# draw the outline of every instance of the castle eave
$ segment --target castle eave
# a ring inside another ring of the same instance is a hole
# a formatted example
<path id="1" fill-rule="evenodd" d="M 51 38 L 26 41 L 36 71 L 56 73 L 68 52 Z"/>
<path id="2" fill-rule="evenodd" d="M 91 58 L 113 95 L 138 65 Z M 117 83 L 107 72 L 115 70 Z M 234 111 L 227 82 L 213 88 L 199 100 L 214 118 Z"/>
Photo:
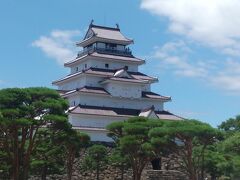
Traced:
<path id="1" fill-rule="evenodd" d="M 73 126 L 73 129 L 87 131 L 98 131 L 107 132 L 107 130 L 103 128 L 99 127 L 91 127 L 77 126 Z"/>
<path id="2" fill-rule="evenodd" d="M 145 60 L 140 59 L 135 57 L 121 56 L 109 54 L 106 54 L 94 52 L 92 53 L 88 53 L 76 58 L 77 59 L 75 59 L 64 64 L 65 67 L 70 67 L 76 64 L 77 63 L 82 62 L 86 60 L 91 57 L 97 58 L 110 61 L 117 62 L 117 61 L 131 63 L 135 64 L 139 64 L 140 65 L 145 63 Z"/>
<path id="3" fill-rule="evenodd" d="M 147 80 L 131 79 L 127 78 L 120 78 L 112 77 L 107 79 L 106 79 L 100 82 L 100 84 L 104 84 L 114 82 L 122 83 L 133 84 L 137 84 L 135 83 L 140 84 L 149 84 L 149 81 Z"/>
<path id="4" fill-rule="evenodd" d="M 94 36 L 92 37 L 91 37 L 82 41 L 76 43 L 77 46 L 84 47 L 90 44 L 97 42 L 113 43 L 124 45 L 129 45 L 133 43 L 134 41 L 129 39 L 123 40 L 108 38 Z"/>
<path id="5" fill-rule="evenodd" d="M 85 87 L 75 89 L 70 91 L 65 92 L 67 93 L 62 94 L 62 97 L 67 97 L 72 95 L 76 93 L 85 93 L 97 95 L 105 95 L 109 96 L 110 95 L 109 92 L 108 92 L 103 88 L 97 87 L 83 86 Z"/>
<path id="6" fill-rule="evenodd" d="M 149 92 L 145 91 L 143 91 L 142 93 L 142 97 L 145 98 L 154 99 L 166 101 L 171 101 L 171 97 L 169 96 L 164 96 L 151 92 L 147 91 Z"/>
<path id="7" fill-rule="evenodd" d="M 119 28 L 117 28 L 107 27 L 90 24 L 90 25 L 85 37 L 84 37 L 83 41 L 77 43 L 78 46 L 82 46 L 83 47 L 94 42 L 100 41 L 103 42 L 115 42 L 119 44 L 126 45 L 133 43 L 133 40 L 126 37 L 122 34 Z"/>
<path id="8" fill-rule="evenodd" d="M 70 114 L 80 114 L 98 116 L 120 117 L 124 117 L 128 118 L 131 117 L 138 116 L 143 112 L 147 110 L 132 109 L 126 108 L 122 108 L 104 107 L 96 106 L 82 105 L 78 105 L 69 111 Z M 163 111 L 165 110 L 161 111 L 154 111 L 154 112 L 159 119 L 166 120 L 182 120 L 184 119 L 167 111 Z"/>
<path id="9" fill-rule="evenodd" d="M 110 77 L 114 76 L 114 75 L 117 70 L 109 69 L 94 68 L 90 68 L 79 72 L 74 73 L 67 76 L 58 80 L 52 82 L 53 85 L 57 85 L 62 83 L 66 81 L 66 80 L 70 80 L 77 77 L 78 76 L 85 74 L 96 76 L 105 77 Z M 148 83 L 152 83 L 157 81 L 157 78 L 151 77 L 139 72 L 127 72 L 132 76 L 133 76 L 136 80 Z"/>

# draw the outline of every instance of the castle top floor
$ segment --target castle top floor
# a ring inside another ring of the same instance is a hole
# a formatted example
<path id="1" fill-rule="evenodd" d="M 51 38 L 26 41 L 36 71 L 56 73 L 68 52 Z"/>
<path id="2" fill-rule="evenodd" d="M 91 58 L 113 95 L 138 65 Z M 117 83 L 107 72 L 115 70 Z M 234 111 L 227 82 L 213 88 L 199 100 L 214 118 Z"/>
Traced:
<path id="1" fill-rule="evenodd" d="M 82 41 L 77 43 L 77 46 L 83 47 L 83 48 L 95 43 L 96 42 L 100 42 L 104 43 L 109 44 L 110 48 L 113 45 L 119 45 L 126 46 L 133 43 L 133 40 L 126 37 L 121 33 L 118 23 L 116 26 L 116 28 L 96 25 L 93 24 L 93 20 L 90 24 L 86 34 Z"/>

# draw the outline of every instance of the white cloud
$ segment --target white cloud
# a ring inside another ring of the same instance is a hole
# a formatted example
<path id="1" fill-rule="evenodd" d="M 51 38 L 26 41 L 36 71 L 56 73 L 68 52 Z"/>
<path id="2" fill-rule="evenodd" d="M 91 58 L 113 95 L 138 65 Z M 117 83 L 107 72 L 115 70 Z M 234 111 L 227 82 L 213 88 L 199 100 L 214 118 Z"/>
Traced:
<path id="1" fill-rule="evenodd" d="M 192 50 L 182 41 L 176 41 L 174 42 L 169 42 L 160 47 L 155 48 L 154 58 L 161 60 L 161 63 L 170 68 L 178 75 L 190 77 L 203 77 L 207 76 L 208 72 L 205 68 L 205 63 L 198 61 L 200 62 L 190 63 L 188 60 L 188 54 L 192 52 Z"/>
<path id="2" fill-rule="evenodd" d="M 211 77 L 210 76 L 210 81 L 215 85 L 218 87 L 222 87 L 221 88 L 230 92 L 240 94 L 240 63 L 236 61 L 232 60 L 227 60 L 225 63 L 225 68 L 218 72 L 215 76 Z"/>
<path id="3" fill-rule="evenodd" d="M 36 47 L 40 48 L 47 56 L 56 60 L 59 64 L 63 64 L 63 63 L 72 59 L 75 57 L 76 57 L 76 50 L 75 50 L 73 38 L 79 36 L 80 34 L 80 32 L 76 30 L 55 30 L 51 32 L 49 36 L 42 36 L 37 40 L 32 43 L 33 46 Z"/>
<path id="4" fill-rule="evenodd" d="M 240 94 L 240 63 L 237 61 L 232 59 L 228 59 L 224 61 L 218 62 L 214 62 L 207 60 L 203 61 L 193 60 L 193 58 L 190 62 L 191 57 L 190 56 L 194 51 L 188 47 L 188 45 L 182 41 L 176 41 L 172 42 L 169 42 L 160 47 L 155 47 L 155 51 L 152 57 L 160 63 L 159 66 L 161 67 L 163 66 L 169 69 L 178 76 L 181 76 L 203 80 L 211 85 L 212 85 L 227 92 L 236 94 Z"/>
<path id="5" fill-rule="evenodd" d="M 141 4 L 141 8 L 161 17 L 165 17 L 169 19 L 169 30 L 175 33 L 179 34 L 184 35 L 196 41 L 212 47 L 218 48 L 222 50 L 221 52 L 228 54 L 232 56 L 240 56 L 240 13 L 240 0 L 142 0 Z"/>
<path id="6" fill-rule="evenodd" d="M 198 54 L 197 56 L 191 56 L 191 53 L 197 53 L 192 51 L 185 42 L 180 41 L 170 42 L 167 43 L 161 47 L 155 48 L 154 56 L 162 63 L 169 68 L 176 74 L 179 75 L 203 80 L 214 86 L 227 92 L 240 94 L 240 64 L 239 60 L 240 54 L 240 4 L 240 0 L 141 0 L 141 8 L 146 10 L 153 14 L 163 18 L 167 18 L 169 21 L 169 30 L 175 34 L 182 35 L 193 41 L 212 48 L 225 55 L 220 58 L 222 59 L 213 63 L 208 59 L 204 59 L 200 61 L 192 58 L 193 57 L 202 57 Z"/>

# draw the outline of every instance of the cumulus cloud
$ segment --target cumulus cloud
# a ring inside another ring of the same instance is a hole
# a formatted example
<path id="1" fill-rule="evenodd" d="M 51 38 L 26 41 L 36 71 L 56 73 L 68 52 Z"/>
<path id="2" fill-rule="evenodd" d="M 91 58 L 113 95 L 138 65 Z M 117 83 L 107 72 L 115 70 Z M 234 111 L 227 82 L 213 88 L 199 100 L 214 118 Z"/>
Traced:
<path id="1" fill-rule="evenodd" d="M 228 54 L 232 56 L 240 56 L 240 19 L 239 21 L 240 13 L 240 0 L 142 0 L 141 4 L 141 8 L 161 17 L 166 17 L 169 21 L 169 31 L 179 34 L 184 35 L 194 40 L 203 44 L 208 45 L 212 47 L 221 49 L 221 52 Z"/>
<path id="2" fill-rule="evenodd" d="M 239 60 L 240 54 L 240 19 L 237 17 L 240 17 L 240 0 L 141 0 L 141 8 L 161 18 L 168 18 L 168 27 L 170 32 L 180 35 L 179 38 L 186 37 L 192 42 L 199 43 L 208 47 L 213 50 L 222 54 L 221 60 L 216 60 L 213 64 L 209 59 L 195 60 L 202 56 L 193 51 L 189 45 L 182 41 L 168 42 L 162 46 L 155 48 L 154 57 L 166 66 L 172 70 L 175 74 L 191 78 L 200 79 L 227 92 L 240 94 L 240 64 Z M 195 53 L 195 59 L 192 58 L 191 53 Z"/>
<path id="3" fill-rule="evenodd" d="M 240 94 L 240 64 L 237 60 L 229 59 L 219 62 L 213 62 L 209 60 L 204 60 L 200 61 L 191 59 L 190 54 L 195 53 L 184 41 L 174 41 L 172 42 L 168 42 L 160 47 L 156 47 L 152 56 L 155 60 L 158 60 L 159 65 L 165 67 L 172 72 L 179 76 L 198 79 L 203 80 L 211 85 L 224 90 L 229 93 Z"/>
<path id="4" fill-rule="evenodd" d="M 76 30 L 54 30 L 47 36 L 42 36 L 38 39 L 33 42 L 32 45 L 39 48 L 49 57 L 57 61 L 57 63 L 61 64 L 62 65 L 63 63 L 72 59 L 76 56 L 76 50 L 74 46 L 75 42 L 74 44 L 73 38 L 76 37 L 78 37 L 80 35 L 80 31 Z"/>
<path id="5" fill-rule="evenodd" d="M 208 71 L 205 67 L 205 63 L 200 61 L 198 62 L 191 63 L 188 58 L 188 54 L 192 52 L 192 50 L 182 41 L 176 41 L 172 42 L 169 42 L 160 47 L 156 47 L 155 50 L 153 57 L 160 60 L 164 65 L 165 66 L 172 69 L 174 73 L 181 76 L 192 77 L 204 77 L 208 75 Z"/>
<path id="6" fill-rule="evenodd" d="M 210 76 L 210 81 L 215 85 L 218 87 L 222 87 L 221 88 L 234 93 L 240 94 L 240 63 L 235 60 L 227 60 L 225 63 L 225 68 L 218 71 L 218 72 L 215 76 L 211 77 Z"/>

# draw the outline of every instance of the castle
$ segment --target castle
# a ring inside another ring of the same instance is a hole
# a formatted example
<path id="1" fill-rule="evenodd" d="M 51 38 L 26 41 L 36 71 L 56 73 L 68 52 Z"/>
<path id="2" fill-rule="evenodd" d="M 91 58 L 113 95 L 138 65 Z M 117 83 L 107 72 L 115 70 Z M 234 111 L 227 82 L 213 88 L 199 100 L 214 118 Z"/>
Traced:
<path id="1" fill-rule="evenodd" d="M 82 47 L 83 51 L 79 52 L 76 58 L 64 64 L 64 66 L 70 68 L 70 74 L 52 83 L 56 85 L 60 94 L 69 101 L 70 107 L 68 112 L 69 116 L 69 120 L 75 130 L 77 129 L 90 135 L 92 141 L 103 141 L 108 142 L 112 140 L 106 134 L 107 132 L 105 128 L 109 123 L 122 121 L 134 116 L 143 116 L 158 119 L 177 120 L 181 120 L 182 118 L 164 110 L 164 103 L 172 100 L 171 97 L 160 95 L 151 91 L 151 84 L 158 82 L 157 78 L 149 76 L 138 71 L 138 67 L 144 64 L 145 60 L 135 57 L 128 46 L 133 44 L 133 40 L 126 37 L 121 33 L 119 26 L 113 27 L 98 26 L 91 23 L 87 31 L 85 36 L 81 42 L 77 42 L 77 46 Z"/>

